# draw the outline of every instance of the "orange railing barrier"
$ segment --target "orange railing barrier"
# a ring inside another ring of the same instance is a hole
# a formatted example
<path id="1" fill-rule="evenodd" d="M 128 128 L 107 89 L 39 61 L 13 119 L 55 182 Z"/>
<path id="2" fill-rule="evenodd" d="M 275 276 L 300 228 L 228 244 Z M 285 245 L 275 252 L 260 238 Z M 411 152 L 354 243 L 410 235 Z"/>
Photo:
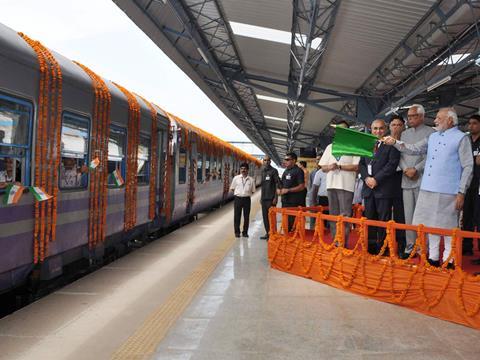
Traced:
<path id="1" fill-rule="evenodd" d="M 323 214 L 325 207 L 304 207 L 302 208 L 271 208 L 269 213 L 271 230 L 268 245 L 268 257 L 272 267 L 284 271 L 305 277 L 359 294 L 410 308 L 419 312 L 480 329 L 480 276 L 474 276 L 462 270 L 462 242 L 465 237 L 480 239 L 480 233 L 464 231 L 457 229 L 445 229 L 395 223 L 394 221 L 385 222 L 360 218 L 352 218 Z M 427 260 L 427 234 L 433 234 L 452 237 L 452 249 L 448 257 L 440 267 L 431 266 Z M 397 254 L 396 230 L 416 230 L 417 236 L 415 247 L 408 259 L 400 259 Z M 384 243 L 378 254 L 368 254 L 368 226 L 378 227 L 387 229 Z M 352 224 L 357 227 L 358 240 L 351 250 L 344 247 L 344 223 Z M 337 234 L 330 243 L 326 240 L 324 221 L 336 221 Z M 308 218 L 316 218 L 314 231 L 306 229 L 305 225 Z M 294 216 L 295 220 L 292 231 L 288 231 L 288 216 Z M 411 258 L 420 251 L 420 259 L 417 265 Z M 455 265 L 455 269 L 447 269 L 447 265 L 452 259 Z M 277 225 L 277 217 L 281 220 L 279 229 Z"/>

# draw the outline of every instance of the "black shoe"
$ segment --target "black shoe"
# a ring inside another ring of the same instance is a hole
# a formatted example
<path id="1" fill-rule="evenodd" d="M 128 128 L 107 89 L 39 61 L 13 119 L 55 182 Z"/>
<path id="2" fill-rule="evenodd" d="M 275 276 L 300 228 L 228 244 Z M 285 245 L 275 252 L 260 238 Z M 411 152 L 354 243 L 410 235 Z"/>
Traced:
<path id="1" fill-rule="evenodd" d="M 479 259 L 475 259 L 471 261 L 471 264 L 476 265 L 480 265 L 480 257 Z"/>
<path id="2" fill-rule="evenodd" d="M 267 234 L 265 235 L 260 237 L 261 240 L 268 240 L 269 236 Z"/>
<path id="3" fill-rule="evenodd" d="M 455 269 L 455 265 L 452 263 L 448 263 L 446 267 L 448 269 L 454 270 Z"/>
<path id="4" fill-rule="evenodd" d="M 400 254 L 399 257 L 400 259 L 405 260 L 409 258 L 410 254 L 411 253 L 404 252 Z"/>
<path id="5" fill-rule="evenodd" d="M 438 267 L 440 266 L 440 262 L 438 260 L 436 261 L 429 259 L 428 258 L 428 262 L 431 266 Z"/>
<path id="6" fill-rule="evenodd" d="M 240 238 L 240 234 L 236 233 L 235 236 L 236 238 Z"/>
<path id="7" fill-rule="evenodd" d="M 242 233 L 242 237 L 248 238 L 248 236 L 249 238 L 248 233 Z"/>
<path id="8" fill-rule="evenodd" d="M 473 250 L 469 249 L 471 250 L 464 250 L 462 251 L 462 255 L 467 256 L 472 256 L 474 255 Z"/>

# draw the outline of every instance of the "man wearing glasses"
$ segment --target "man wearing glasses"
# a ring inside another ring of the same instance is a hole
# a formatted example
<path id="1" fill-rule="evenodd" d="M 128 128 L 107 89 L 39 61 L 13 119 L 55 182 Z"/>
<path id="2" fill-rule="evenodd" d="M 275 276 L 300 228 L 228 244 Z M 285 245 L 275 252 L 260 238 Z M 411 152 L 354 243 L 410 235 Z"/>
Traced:
<path id="1" fill-rule="evenodd" d="M 269 230 L 270 228 L 269 223 L 268 212 L 270 207 L 277 205 L 277 190 L 280 186 L 280 179 L 277 170 L 271 166 L 271 160 L 269 156 L 265 156 L 263 159 L 263 164 L 261 190 L 261 201 L 263 220 L 266 232 L 265 235 L 259 238 L 263 240 L 268 240 L 269 236 Z"/>
<path id="2" fill-rule="evenodd" d="M 414 212 L 416 206 L 423 173 L 425 166 L 426 158 L 426 154 L 410 154 L 402 152 L 400 159 L 399 166 L 403 173 L 402 178 L 401 185 L 403 196 L 405 223 L 412 224 Z M 435 131 L 432 128 L 424 125 L 424 121 L 425 111 L 423 106 L 419 104 L 414 104 L 409 108 L 407 116 L 409 128 L 401 134 L 400 140 L 408 144 L 414 144 L 426 138 Z M 412 250 L 416 240 L 416 233 L 412 231 L 406 231 L 406 245 L 405 252 L 402 257 L 407 258 Z"/>
<path id="3" fill-rule="evenodd" d="M 248 175 L 249 167 L 248 163 L 242 163 L 240 166 L 240 174 L 234 177 L 230 186 L 230 190 L 234 192 L 234 230 L 236 239 L 240 237 L 240 224 L 242 209 L 244 219 L 242 235 L 244 237 L 248 237 L 249 217 L 251 206 L 251 197 L 255 191 L 255 182 L 253 178 Z"/>
<path id="4" fill-rule="evenodd" d="M 282 176 L 281 183 L 281 189 L 277 189 L 277 193 L 282 196 L 282 207 L 292 207 L 305 206 L 305 196 L 304 192 L 305 186 L 304 172 L 296 164 L 297 156 L 293 151 L 286 154 L 284 160 L 284 164 L 286 168 Z M 295 218 L 292 216 L 288 216 L 288 231 L 292 230 Z"/>

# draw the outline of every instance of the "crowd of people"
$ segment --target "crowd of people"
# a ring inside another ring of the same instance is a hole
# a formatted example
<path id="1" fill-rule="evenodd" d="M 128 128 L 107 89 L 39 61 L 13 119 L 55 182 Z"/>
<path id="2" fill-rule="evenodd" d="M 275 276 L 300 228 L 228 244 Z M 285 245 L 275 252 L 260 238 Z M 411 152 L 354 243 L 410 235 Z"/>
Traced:
<path id="1" fill-rule="evenodd" d="M 268 240 L 269 232 L 268 209 L 277 205 L 278 196 L 281 196 L 282 207 L 313 206 L 327 206 L 330 214 L 352 217 L 352 205 L 361 201 L 364 207 L 364 216 L 369 219 L 385 221 L 392 220 L 402 223 L 449 229 L 461 226 L 464 230 L 475 231 L 480 228 L 480 115 L 472 115 L 468 121 L 468 134 L 458 129 L 458 118 L 454 108 L 444 108 L 439 110 L 434 121 L 435 128 L 425 125 L 425 110 L 422 105 L 416 104 L 410 107 L 407 114 L 407 124 L 401 115 L 394 115 L 388 123 L 382 119 L 375 119 L 370 125 L 371 133 L 378 138 L 372 157 L 346 156 L 333 156 L 331 143 L 317 158 L 318 167 L 309 173 L 305 164 L 297 165 L 297 156 L 292 151 L 286 154 L 284 160 L 285 170 L 281 178 L 271 164 L 271 158 L 264 157 L 261 202 L 266 234 L 260 238 Z M 428 261 L 434 266 L 438 266 L 449 257 L 451 249 L 451 237 L 444 236 L 443 253 L 440 257 L 440 235 L 428 234 Z M 418 256 L 410 253 L 414 250 L 417 234 L 412 231 L 397 231 L 396 238 L 400 258 Z M 384 228 L 369 227 L 368 242 L 368 251 L 376 255 L 383 245 L 386 236 Z M 463 255 L 473 255 L 473 239 L 463 239 Z M 344 234 L 346 247 L 348 242 L 350 226 L 346 224 Z M 288 217 L 288 229 L 292 230 L 295 217 Z M 333 239 L 338 230 L 332 222 L 330 228 Z M 345 121 L 336 126 L 349 127 Z M 447 267 L 455 267 L 451 260 Z M 480 259 L 472 261 L 480 264 Z M 313 220 L 308 226 L 313 227 Z M 235 231 L 239 231 L 236 224 Z"/>

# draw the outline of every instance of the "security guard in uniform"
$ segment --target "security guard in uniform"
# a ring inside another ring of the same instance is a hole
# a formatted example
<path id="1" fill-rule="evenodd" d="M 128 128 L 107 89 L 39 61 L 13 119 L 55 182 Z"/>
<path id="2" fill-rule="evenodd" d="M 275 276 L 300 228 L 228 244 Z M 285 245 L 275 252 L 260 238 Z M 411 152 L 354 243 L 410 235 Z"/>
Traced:
<path id="1" fill-rule="evenodd" d="M 282 207 L 289 207 L 306 206 L 304 193 L 305 185 L 304 172 L 296 164 L 297 156 L 294 152 L 290 152 L 285 155 L 284 164 L 286 168 L 282 176 L 281 185 L 281 189 L 277 190 L 277 194 L 282 195 Z M 288 231 L 292 230 L 295 218 L 292 216 L 288 216 Z"/>
<path id="2" fill-rule="evenodd" d="M 277 205 L 277 189 L 280 188 L 280 180 L 279 175 L 277 170 L 271 166 L 271 159 L 269 156 L 265 156 L 263 159 L 264 166 L 262 172 L 261 195 L 261 201 L 263 220 L 266 232 L 265 235 L 259 238 L 263 240 L 268 240 L 269 236 L 269 229 L 270 229 L 268 213 L 270 207 Z"/>

